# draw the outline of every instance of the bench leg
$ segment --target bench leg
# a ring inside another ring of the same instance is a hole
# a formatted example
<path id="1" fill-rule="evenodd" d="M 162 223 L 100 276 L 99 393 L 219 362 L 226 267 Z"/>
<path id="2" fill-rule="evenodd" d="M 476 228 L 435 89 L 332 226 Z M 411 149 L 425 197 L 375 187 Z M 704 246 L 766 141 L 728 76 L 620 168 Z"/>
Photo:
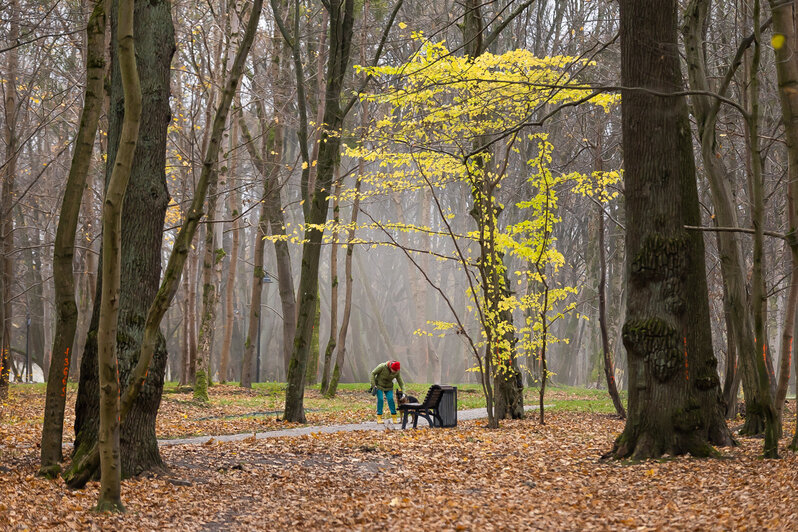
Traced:
<path id="1" fill-rule="evenodd" d="M 408 418 L 408 411 L 403 409 L 402 424 L 401 428 L 405 430 L 406 426 Z"/>

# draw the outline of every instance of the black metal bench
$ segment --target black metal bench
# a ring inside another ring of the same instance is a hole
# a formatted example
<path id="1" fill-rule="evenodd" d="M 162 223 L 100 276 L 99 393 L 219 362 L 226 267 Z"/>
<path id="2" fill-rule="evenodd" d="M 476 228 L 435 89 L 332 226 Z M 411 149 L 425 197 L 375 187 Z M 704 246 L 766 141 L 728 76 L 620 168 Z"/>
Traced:
<path id="1" fill-rule="evenodd" d="M 420 416 L 426 419 L 430 427 L 436 426 L 433 420 L 437 420 L 437 427 L 443 426 L 443 421 L 439 412 L 439 408 L 443 394 L 443 388 L 439 385 L 432 385 L 428 391 L 424 400 L 422 403 L 408 403 L 399 405 L 399 409 L 402 413 L 402 430 L 406 427 L 409 415 L 413 414 L 413 428 L 417 428 L 418 417 Z"/>

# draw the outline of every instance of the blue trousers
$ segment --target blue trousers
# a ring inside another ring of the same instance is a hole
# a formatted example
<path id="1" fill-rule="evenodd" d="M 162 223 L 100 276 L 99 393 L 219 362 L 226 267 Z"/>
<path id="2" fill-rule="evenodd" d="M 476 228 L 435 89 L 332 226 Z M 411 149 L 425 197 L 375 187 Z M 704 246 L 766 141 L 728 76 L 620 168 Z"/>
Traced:
<path id="1" fill-rule="evenodd" d="M 385 391 L 377 389 L 377 414 L 382 416 L 384 407 L 383 394 L 387 400 L 389 408 L 392 415 L 396 415 L 396 410 L 395 406 L 393 390 Z"/>

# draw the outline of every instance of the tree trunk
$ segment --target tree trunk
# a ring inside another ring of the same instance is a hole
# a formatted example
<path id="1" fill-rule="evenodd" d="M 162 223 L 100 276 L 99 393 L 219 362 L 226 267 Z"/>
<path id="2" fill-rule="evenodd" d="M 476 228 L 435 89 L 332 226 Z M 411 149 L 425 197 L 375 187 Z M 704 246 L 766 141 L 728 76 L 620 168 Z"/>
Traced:
<path id="1" fill-rule="evenodd" d="M 217 217 L 218 161 L 218 156 L 217 161 L 213 161 L 209 173 L 207 207 L 201 276 L 202 280 L 202 305 L 199 330 L 196 368 L 194 374 L 193 400 L 205 403 L 209 402 L 208 389 L 212 379 L 212 369 L 211 362 L 215 333 L 215 327 L 218 308 L 220 284 L 219 277 L 221 263 L 224 257 L 224 252 L 218 239 L 215 223 Z M 223 35 L 218 35 L 213 65 L 220 65 L 219 70 L 224 74 L 227 70 L 227 63 L 230 41 Z M 217 97 L 216 87 L 225 80 L 210 79 L 211 88 L 208 97 L 208 119 L 206 123 L 210 122 L 211 111 L 221 105 L 221 96 Z M 222 3 L 222 16 L 229 22 L 230 13 L 225 10 L 226 3 Z M 205 161 L 210 145 L 204 142 L 202 156 Z M 227 43 L 222 61 L 223 41 Z M 217 154 L 222 147 L 215 147 Z M 207 134 L 211 133 L 210 127 L 206 129 Z M 227 23 L 224 29 L 230 31 Z"/>
<path id="2" fill-rule="evenodd" d="M 749 85 L 751 107 L 746 120 L 750 139 L 752 168 L 750 177 L 751 183 L 752 223 L 754 230 L 754 242 L 752 272 L 752 292 L 751 296 L 754 318 L 754 339 L 757 353 L 763 355 L 754 357 L 756 370 L 758 389 L 762 403 L 765 425 L 764 457 L 769 458 L 778 458 L 778 441 L 781 435 L 781 428 L 773 400 L 771 389 L 772 369 L 768 365 L 769 353 L 766 318 L 767 298 L 764 275 L 764 196 L 763 163 L 760 151 L 759 126 L 760 115 L 759 108 L 759 66 L 761 53 L 760 0 L 754 0 L 753 21 L 755 38 L 751 74 Z"/>
<path id="3" fill-rule="evenodd" d="M 345 265 L 345 297 L 340 329 L 338 335 L 338 340 L 335 347 L 336 355 L 329 384 L 325 392 L 326 397 L 335 397 L 344 365 L 346 353 L 346 343 L 352 307 L 353 272 L 353 255 L 355 247 L 354 243 L 360 202 L 360 192 L 364 167 L 361 161 L 356 182 L 355 191 L 347 239 Z"/>
<path id="4" fill-rule="evenodd" d="M 133 472 L 142 471 L 142 454 L 150 450 L 149 446 L 142 445 L 140 441 L 155 443 L 155 455 L 160 463 L 154 429 L 154 416 L 158 405 L 144 413 L 153 413 L 152 417 L 139 415 L 142 408 L 137 406 L 153 395 L 151 380 L 154 373 L 158 379 L 158 401 L 162 390 L 166 355 L 162 355 L 164 341 L 160 329 L 160 323 L 176 293 L 189 248 L 202 215 L 202 206 L 205 200 L 212 167 L 217 158 L 222 135 L 228 112 L 249 51 L 253 41 L 262 6 L 262 0 L 255 0 L 245 34 L 226 82 L 222 99 L 213 122 L 211 138 L 203 163 L 203 169 L 186 219 L 177 236 L 165 270 L 162 284 L 155 295 L 144 319 L 141 344 L 135 365 L 130 373 L 129 383 L 122 396 L 121 403 L 122 443 L 124 447 L 126 427 L 133 427 L 139 440 L 130 440 L 138 444 L 130 447 L 138 453 L 133 458 L 138 469 Z M 97 466 L 97 456 L 96 445 L 76 450 L 67 484 L 71 487 L 83 487 Z M 166 205 L 164 202 L 159 231 L 160 236 Z M 123 453 L 122 472 L 126 471 L 126 458 Z M 168 8 L 165 12 L 169 22 L 168 29 L 172 29 Z M 160 245 L 151 247 L 160 255 Z M 158 27 L 151 19 L 148 28 Z M 161 158 L 159 167 L 163 170 L 165 161 Z M 162 143 L 158 153 L 165 153 Z M 151 1 L 147 7 L 158 6 Z M 149 41 L 152 46 L 159 41 Z M 170 30 L 167 36 L 174 36 Z M 158 50 L 166 49 L 162 46 Z"/>
<path id="5" fill-rule="evenodd" d="M 616 458 L 653 459 L 664 454 L 710 456 L 716 453 L 712 445 L 729 445 L 733 441 L 724 420 L 715 358 L 713 354 L 704 260 L 703 237 L 699 232 L 687 233 L 682 226 L 700 223 L 695 172 L 686 103 L 683 96 L 657 96 L 641 90 L 623 89 L 622 94 L 622 123 L 625 166 L 626 235 L 628 294 L 623 337 L 628 354 L 629 374 L 628 415 L 626 425 L 610 454 Z M 674 0 L 653 0 L 644 3 L 633 0 L 620 0 L 621 78 L 623 86 L 663 93 L 682 91 L 676 30 L 678 3 Z"/>
<path id="6" fill-rule="evenodd" d="M 304 400 L 305 377 L 318 294 L 318 273 L 322 234 L 321 227 L 326 223 L 329 207 L 328 198 L 335 168 L 339 163 L 341 138 L 340 133 L 345 115 L 341 105 L 343 82 L 348 70 L 354 22 L 354 0 L 338 0 L 328 3 L 330 42 L 325 97 L 324 124 L 326 128 L 321 133 L 316 183 L 306 213 L 305 221 L 307 229 L 303 246 L 298 302 L 299 307 L 294 346 L 288 372 L 285 406 L 285 420 L 305 423 Z M 299 33 L 295 30 L 293 47 L 296 65 L 299 56 Z M 304 84 L 304 80 L 300 77 L 301 71 L 297 71 L 297 86 Z M 304 164 L 309 164 L 306 146 L 302 157 Z M 307 139 L 306 118 L 305 126 L 299 136 Z M 299 108 L 304 109 L 304 97 L 298 99 Z"/>
<path id="7" fill-rule="evenodd" d="M 233 149 L 237 142 L 239 137 L 238 120 L 233 116 L 231 130 L 228 168 L 229 202 L 229 209 L 232 219 L 231 230 L 232 238 L 231 249 L 226 282 L 225 295 L 225 323 L 219 371 L 219 381 L 224 384 L 228 379 L 228 370 L 232 340 L 235 311 L 234 307 L 236 276 L 240 243 L 240 212 L 241 206 L 237 187 L 231 182 L 236 179 L 238 157 Z"/>
<path id="8" fill-rule="evenodd" d="M 791 263 L 790 288 L 787 300 L 783 325 L 780 370 L 776 394 L 775 405 L 780 426 L 790 375 L 790 360 L 792 356 L 793 338 L 798 300 L 798 225 L 798 92 L 798 34 L 796 27 L 798 20 L 798 3 L 769 0 L 772 13 L 774 38 L 773 42 L 776 58 L 776 68 L 788 156 L 788 175 L 787 186 L 788 242 L 791 252 Z M 783 36 L 783 42 L 779 43 L 775 36 Z M 798 442 L 798 428 L 795 435 Z"/>
<path id="9" fill-rule="evenodd" d="M 733 232 L 719 232 L 717 236 L 721 271 L 727 297 L 724 302 L 730 314 L 731 329 L 726 333 L 733 336 L 740 356 L 740 372 L 746 396 L 746 418 L 741 433 L 751 435 L 761 434 L 765 426 L 762 392 L 759 388 L 756 375 L 756 363 L 754 358 L 759 356 L 754 340 L 753 319 L 746 281 L 746 270 L 739 235 Z M 719 153 L 716 138 L 716 125 L 720 101 L 701 95 L 692 95 L 693 109 L 697 121 L 703 161 L 712 196 L 716 224 L 726 227 L 738 227 L 737 207 L 732 195 L 728 178 L 729 173 Z M 693 0 L 686 10 L 683 32 L 685 40 L 689 82 L 692 89 L 698 91 L 711 91 L 707 71 L 704 48 L 706 25 L 710 4 L 709 0 Z M 734 73 L 741 63 L 742 55 L 752 40 L 744 40 L 718 89 L 721 95 L 725 94 Z"/>
<path id="10" fill-rule="evenodd" d="M 217 243 L 215 237 L 214 223 L 216 219 L 218 170 L 214 164 L 209 185 L 206 220 L 206 228 L 202 268 L 203 289 L 201 323 L 199 335 L 197 365 L 195 375 L 193 395 L 194 400 L 201 402 L 209 402 L 208 389 L 211 378 L 211 368 L 210 364 L 219 296 L 219 285 L 215 281 L 215 272 L 225 255 L 221 248 L 217 249 Z"/>
<path id="11" fill-rule="evenodd" d="M 187 367 L 186 384 L 194 382 L 196 377 L 198 345 L 197 332 L 197 288 L 200 279 L 199 256 L 199 250 L 197 246 L 193 246 L 189 255 L 188 280 L 188 300 L 187 298 L 188 311 L 186 317 L 188 330 L 187 344 L 188 348 L 187 355 Z"/>
<path id="12" fill-rule="evenodd" d="M 622 419 L 626 419 L 626 412 L 619 395 L 615 379 L 615 369 L 608 336 L 606 310 L 606 265 L 604 237 L 604 216 L 603 207 L 599 205 L 598 243 L 599 249 L 599 266 L 600 270 L 598 291 L 599 303 L 599 320 L 604 367 L 604 372 L 609 394 L 612 400 L 615 409 L 617 413 Z"/>
<path id="13" fill-rule="evenodd" d="M 264 273 L 264 254 L 267 223 L 270 212 L 280 208 L 274 205 L 275 200 L 279 206 L 280 201 L 279 197 L 280 186 L 278 180 L 283 148 L 282 127 L 276 116 L 269 128 L 265 127 L 265 116 L 260 116 L 265 141 L 262 154 L 256 151 L 253 139 L 242 115 L 239 121 L 242 135 L 253 163 L 263 179 L 263 193 L 254 245 L 254 258 L 253 281 L 247 335 L 242 363 L 241 387 L 251 387 L 253 361 L 260 322 L 260 311 Z M 280 278 L 285 274 L 290 281 L 290 257 L 288 257 L 289 272 L 280 271 Z M 283 316 L 283 320 L 291 320 L 293 316 Z M 287 253 L 287 244 L 282 240 L 281 245 L 286 246 L 284 253 Z M 284 233 L 281 222 L 280 229 L 272 228 Z"/>
<path id="14" fill-rule="evenodd" d="M 148 308 L 158 289 L 161 270 L 161 249 L 163 226 L 168 199 L 165 177 L 165 152 L 167 129 L 170 121 L 169 94 L 170 63 L 174 48 L 174 35 L 169 2 L 154 1 L 135 3 L 135 37 L 139 76 L 143 86 L 149 89 L 142 92 L 143 113 L 130 181 L 123 205 L 121 237 L 122 244 L 121 283 L 117 340 L 117 355 L 119 359 L 119 381 L 123 390 L 130 385 L 132 371 L 139 357 L 139 348 Z M 166 359 L 165 342 L 159 332 L 155 361 L 148 374 L 144 387 L 121 426 L 121 470 L 124 478 L 145 470 L 160 469 L 162 465 L 155 434 L 155 419 L 161 397 Z M 94 472 L 93 468 L 83 469 L 83 461 L 95 453 L 99 420 L 99 390 L 97 352 L 97 328 L 100 317 L 99 298 L 96 298 L 90 331 L 83 357 L 76 405 L 75 438 L 72 467 L 65 473 L 65 479 L 77 479 Z M 116 15 L 112 10 L 111 86 L 108 141 L 107 176 L 115 159 L 123 114 L 123 97 L 118 58 L 115 52 Z M 103 278 L 98 278 L 98 293 L 102 292 Z"/>
<path id="15" fill-rule="evenodd" d="M 121 239 L 122 210 L 137 144 L 142 106 L 134 43 L 134 0 L 120 0 L 117 8 L 118 62 L 123 90 L 124 112 L 118 144 L 111 174 L 106 190 L 103 212 L 103 253 L 102 284 L 97 338 L 99 386 L 100 390 L 98 439 L 100 456 L 100 488 L 97 511 L 125 511 L 121 499 L 121 473 L 119 409 L 119 370 L 117 358 L 117 323 L 119 312 L 122 260 Z"/>
<path id="16" fill-rule="evenodd" d="M 83 108 L 68 178 L 61 207 L 53 254 L 53 273 L 57 313 L 56 328 L 46 394 L 44 421 L 42 432 L 40 474 L 52 477 L 60 473 L 60 462 L 62 458 L 63 425 L 67 382 L 71 362 L 70 351 L 74 344 L 78 318 L 78 309 L 76 305 L 73 266 L 75 236 L 84 188 L 86 184 L 103 97 L 103 82 L 105 66 L 105 0 L 97 0 L 87 26 L 87 43 L 86 84 Z"/>
<path id="17" fill-rule="evenodd" d="M 339 178 L 336 182 L 333 203 L 333 218 L 334 226 L 330 251 L 330 331 L 324 354 L 322 376 L 320 390 L 322 394 L 326 395 L 329 387 L 332 356 L 336 346 L 336 335 L 338 328 L 338 245 L 340 217 L 339 197 L 342 189 L 342 184 Z"/>
<path id="18" fill-rule="evenodd" d="M 4 400 L 8 394 L 9 377 L 11 362 L 10 354 L 11 288 L 14 278 L 12 252 L 14 247 L 13 220 L 11 210 L 14 194 L 18 144 L 17 131 L 18 114 L 17 103 L 18 49 L 14 46 L 19 40 L 20 27 L 19 22 L 20 13 L 18 0 L 11 0 L 7 10 L 9 21 L 9 32 L 7 42 L 13 46 L 8 52 L 3 79 L 5 100 L 4 105 L 4 121 L 5 161 L 0 174 L 0 183 L 3 193 L 0 199 L 0 269 L 0 289 L 0 305 L 4 306 L 0 314 L 0 358 L 0 400 Z"/>

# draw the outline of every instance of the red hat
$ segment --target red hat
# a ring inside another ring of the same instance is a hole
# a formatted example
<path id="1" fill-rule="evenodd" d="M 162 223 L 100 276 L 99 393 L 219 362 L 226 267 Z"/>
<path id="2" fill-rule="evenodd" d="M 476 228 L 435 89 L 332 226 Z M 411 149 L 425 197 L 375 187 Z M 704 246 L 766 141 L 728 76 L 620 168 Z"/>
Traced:
<path id="1" fill-rule="evenodd" d="M 400 364 L 398 361 L 394 361 L 389 364 L 390 369 L 394 372 L 398 372 L 400 369 Z"/>

